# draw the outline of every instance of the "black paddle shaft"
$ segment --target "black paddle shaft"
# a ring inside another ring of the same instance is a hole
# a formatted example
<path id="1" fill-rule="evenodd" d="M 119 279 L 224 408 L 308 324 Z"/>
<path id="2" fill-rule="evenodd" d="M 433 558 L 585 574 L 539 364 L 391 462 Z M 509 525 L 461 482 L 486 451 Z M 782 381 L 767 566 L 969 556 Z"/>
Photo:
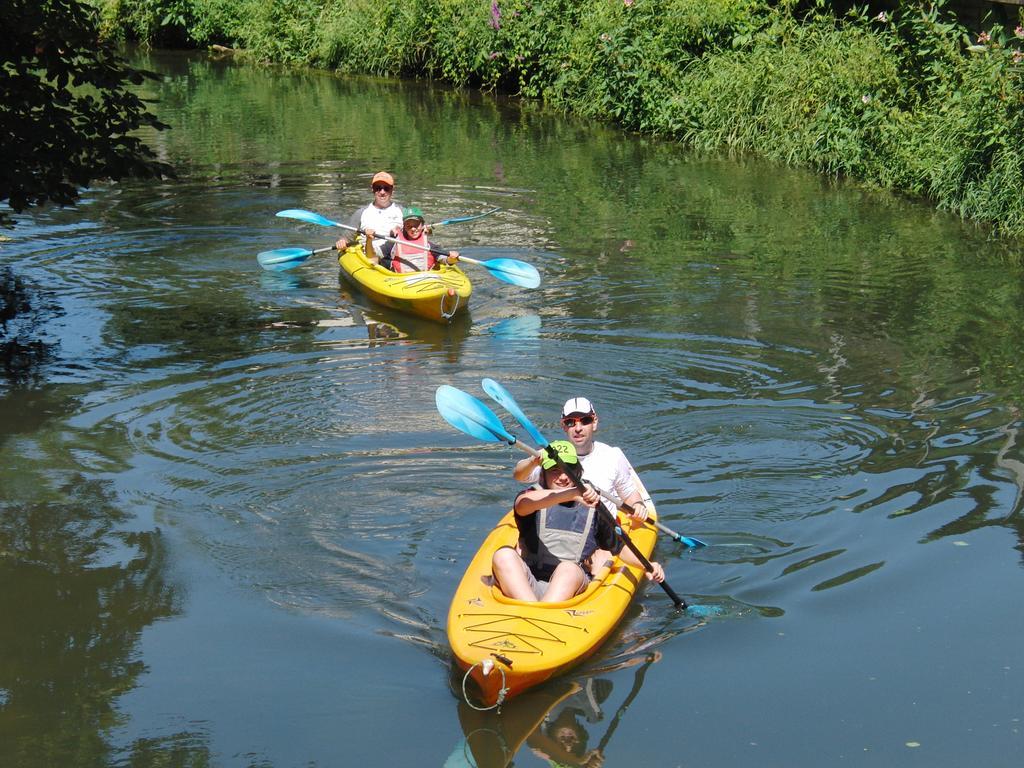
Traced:
<path id="1" fill-rule="evenodd" d="M 636 557 L 646 572 L 653 572 L 653 567 L 650 562 L 636 546 L 629 536 L 619 525 L 614 515 L 603 502 L 599 501 L 597 505 L 599 513 L 603 513 L 612 524 L 616 532 L 622 539 L 625 545 Z M 556 450 L 549 445 L 545 447 L 547 453 L 575 484 L 579 492 L 583 493 L 586 489 L 582 479 L 582 465 L 577 463 L 575 471 L 569 469 Z M 686 610 L 687 606 L 686 602 L 676 594 L 672 588 L 663 580 L 660 585 L 673 602 L 678 610 Z"/>

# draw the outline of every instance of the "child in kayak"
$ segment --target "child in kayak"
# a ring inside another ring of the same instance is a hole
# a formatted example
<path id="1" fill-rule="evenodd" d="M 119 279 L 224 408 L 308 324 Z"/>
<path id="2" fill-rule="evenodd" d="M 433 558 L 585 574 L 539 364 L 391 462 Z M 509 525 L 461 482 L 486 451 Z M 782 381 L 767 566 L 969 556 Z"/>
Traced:
<path id="1" fill-rule="evenodd" d="M 404 213 L 402 231 L 395 235 L 395 241 L 386 241 L 380 248 L 379 258 L 375 247 L 371 247 L 375 233 L 372 228 L 365 229 L 365 255 L 372 262 L 398 273 L 432 270 L 440 261 L 451 265 L 458 261 L 459 255 L 457 251 L 452 251 L 438 260 L 433 252 L 427 250 L 435 247 L 427 240 L 426 227 L 422 212 L 418 207 L 410 206 Z"/>
<path id="2" fill-rule="evenodd" d="M 600 496 L 591 486 L 580 492 L 572 479 L 551 456 L 546 456 L 540 464 L 540 483 L 520 492 L 513 505 L 520 534 L 518 549 L 506 546 L 498 549 L 492 557 L 492 572 L 499 587 L 506 596 L 525 601 L 558 602 L 567 600 L 585 590 L 591 578 L 589 570 L 591 555 L 600 550 L 606 550 L 621 557 L 626 564 L 641 567 L 640 562 L 629 549 L 623 549 L 623 544 L 607 514 L 599 509 Z M 577 468 L 579 462 L 574 445 L 567 441 L 554 441 L 550 446 L 569 469 Z M 659 583 L 665 579 L 661 565 L 652 561 L 652 571 L 647 573 L 648 578 Z"/>

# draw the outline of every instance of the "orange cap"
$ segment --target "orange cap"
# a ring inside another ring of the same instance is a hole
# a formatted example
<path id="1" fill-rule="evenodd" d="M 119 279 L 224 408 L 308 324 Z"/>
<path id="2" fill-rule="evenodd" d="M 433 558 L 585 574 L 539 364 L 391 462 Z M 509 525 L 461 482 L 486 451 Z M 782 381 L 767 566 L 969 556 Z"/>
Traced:
<path id="1" fill-rule="evenodd" d="M 393 186 L 395 185 L 392 175 L 384 171 L 382 171 L 375 174 L 372 179 L 371 185 L 381 182 Z"/>

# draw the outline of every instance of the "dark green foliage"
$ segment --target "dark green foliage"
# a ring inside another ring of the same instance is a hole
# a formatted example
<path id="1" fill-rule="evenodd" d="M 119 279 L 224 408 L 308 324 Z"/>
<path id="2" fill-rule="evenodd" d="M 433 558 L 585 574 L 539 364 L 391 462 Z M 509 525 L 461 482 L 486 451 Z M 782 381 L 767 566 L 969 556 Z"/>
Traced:
<path id="1" fill-rule="evenodd" d="M 0 7 L 0 26 L 4 31 L 4 52 L 0 58 L 0 197 L 16 212 L 50 201 L 63 205 L 74 203 L 81 188 L 98 179 L 119 179 L 128 176 L 170 175 L 170 167 L 156 160 L 153 152 L 132 132 L 143 126 L 164 128 L 131 88 L 142 83 L 146 74 L 129 68 L 109 43 L 99 40 L 96 11 L 78 0 L 6 0 Z M 0 209 L 0 224 L 9 224 L 9 217 Z"/>

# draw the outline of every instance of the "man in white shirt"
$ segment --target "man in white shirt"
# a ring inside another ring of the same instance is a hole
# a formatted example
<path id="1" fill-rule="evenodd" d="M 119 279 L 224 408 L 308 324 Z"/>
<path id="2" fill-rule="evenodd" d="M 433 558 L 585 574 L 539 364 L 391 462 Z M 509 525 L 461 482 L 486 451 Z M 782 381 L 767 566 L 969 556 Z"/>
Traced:
<path id="1" fill-rule="evenodd" d="M 593 484 L 599 492 L 606 492 L 619 507 L 623 502 L 633 507 L 633 518 L 639 522 L 647 519 L 647 508 L 642 496 L 634 483 L 632 467 L 620 449 L 595 440 L 594 436 L 600 424 L 592 403 L 585 397 L 573 397 L 563 405 L 561 423 L 567 437 L 574 445 L 583 468 L 583 479 Z M 514 470 L 515 480 L 526 483 L 537 483 L 540 478 L 540 459 L 530 457 L 519 461 Z"/>
<path id="2" fill-rule="evenodd" d="M 395 186 L 394 179 L 390 173 L 382 171 L 374 175 L 371 182 L 374 197 L 372 203 L 358 210 L 352 215 L 347 223 L 351 226 L 364 231 L 369 229 L 386 236 L 392 236 L 403 228 L 403 213 L 400 207 L 391 200 Z M 355 232 L 338 238 L 336 245 L 339 250 L 343 250 L 356 240 L 357 236 Z M 381 247 L 386 242 L 376 237 L 373 241 L 373 246 L 379 258 L 381 254 Z"/>

